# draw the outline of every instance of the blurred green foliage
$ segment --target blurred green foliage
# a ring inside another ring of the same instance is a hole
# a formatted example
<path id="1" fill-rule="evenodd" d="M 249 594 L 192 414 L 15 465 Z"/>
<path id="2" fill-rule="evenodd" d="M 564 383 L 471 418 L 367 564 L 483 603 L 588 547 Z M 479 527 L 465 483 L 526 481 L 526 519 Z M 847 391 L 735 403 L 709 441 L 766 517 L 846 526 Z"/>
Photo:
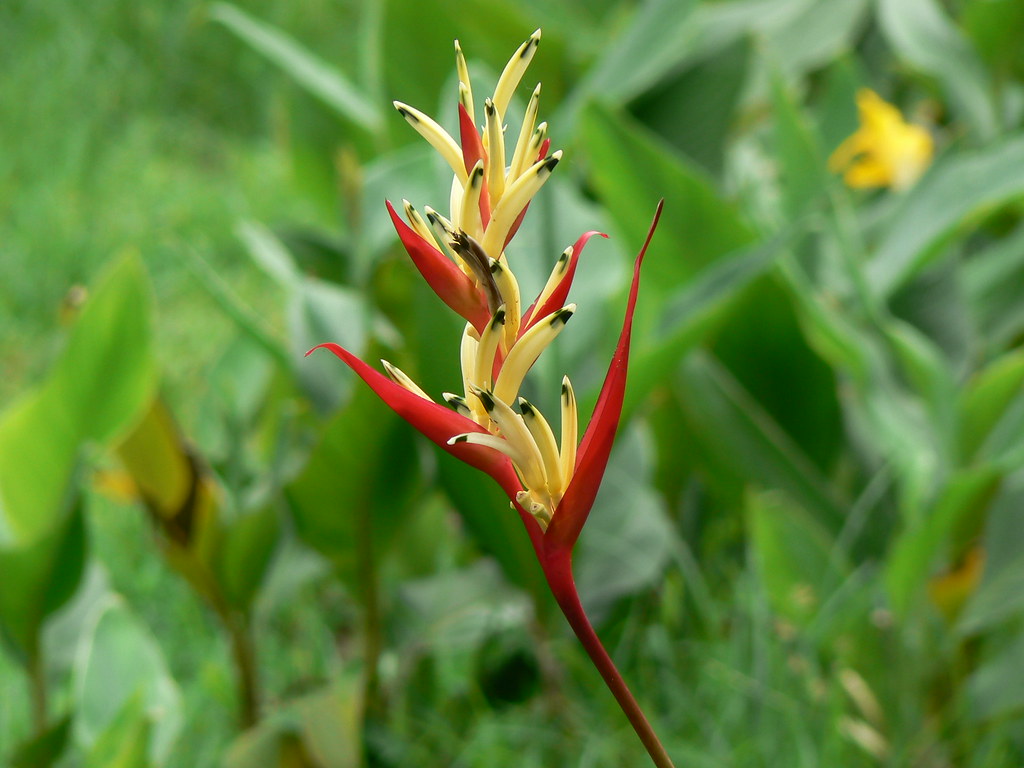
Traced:
<path id="1" fill-rule="evenodd" d="M 0 6 L 0 371 L 0 758 L 15 766 L 603 766 L 643 764 L 642 751 L 553 608 L 520 523 L 488 479 L 428 448 L 334 360 L 301 355 L 319 341 L 337 341 L 369 360 L 387 356 L 434 394 L 459 388 L 455 324 L 398 249 L 382 199 L 444 206 L 450 179 L 388 103 L 400 98 L 456 127 L 452 39 L 459 38 L 479 81 L 491 85 L 509 53 L 539 25 L 544 41 L 528 77 L 543 81 L 542 114 L 567 157 L 535 203 L 510 253 L 527 294 L 539 289 L 553 259 L 585 229 L 614 236 L 588 246 L 572 294 L 581 311 L 528 381 L 532 401 L 549 408 L 554 381 L 570 371 L 587 413 L 616 340 L 629 262 L 661 197 L 666 211 L 647 260 L 638 309 L 625 424 L 576 561 L 584 604 L 678 765 L 1010 767 L 1024 763 L 1024 220 L 1024 14 L 1015 0 L 532 0 L 246 3 L 17 0 Z M 934 163 L 909 190 L 850 190 L 828 168 L 829 154 L 858 128 L 857 90 L 870 87 L 934 137 Z"/>

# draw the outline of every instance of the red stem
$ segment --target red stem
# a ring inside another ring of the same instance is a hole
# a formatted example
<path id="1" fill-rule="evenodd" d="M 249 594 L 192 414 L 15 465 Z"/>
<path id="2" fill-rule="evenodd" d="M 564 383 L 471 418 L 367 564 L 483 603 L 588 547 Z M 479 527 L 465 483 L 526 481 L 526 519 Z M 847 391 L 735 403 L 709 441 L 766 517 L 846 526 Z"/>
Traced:
<path id="1" fill-rule="evenodd" d="M 555 553 L 548 553 L 541 561 L 550 588 L 566 619 L 628 719 L 657 768 L 674 768 L 673 763 L 594 630 L 581 604 L 573 578 L 570 552 L 560 551 Z"/>

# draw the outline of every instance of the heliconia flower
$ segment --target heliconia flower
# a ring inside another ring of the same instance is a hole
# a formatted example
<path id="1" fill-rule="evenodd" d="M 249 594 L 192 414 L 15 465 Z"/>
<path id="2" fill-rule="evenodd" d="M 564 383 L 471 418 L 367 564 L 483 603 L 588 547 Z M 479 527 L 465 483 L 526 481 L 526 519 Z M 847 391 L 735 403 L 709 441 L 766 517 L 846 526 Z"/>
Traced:
<path id="1" fill-rule="evenodd" d="M 503 119 L 510 100 L 539 44 L 539 29 L 515 53 L 500 75 L 493 95 L 483 101 L 483 125 L 479 130 L 467 63 L 456 41 L 456 64 L 459 77 L 459 143 L 433 119 L 405 103 L 395 102 L 398 112 L 445 158 L 453 173 L 448 217 L 427 206 L 422 215 L 407 201 L 403 201 L 404 220 L 389 200 L 386 205 L 398 235 L 413 264 L 441 300 L 466 321 L 459 348 L 463 384 L 462 393 L 442 393 L 446 406 L 436 401 L 400 369 L 383 360 L 383 374 L 337 344 L 325 343 L 309 351 L 325 347 L 350 367 L 388 406 L 439 447 L 493 477 L 523 521 L 549 585 L 561 609 L 658 766 L 672 764 L 592 628 L 578 599 L 571 568 L 571 553 L 594 502 L 608 461 L 623 406 L 632 322 L 638 295 L 641 266 L 662 210 L 660 205 L 635 263 L 622 329 L 591 420 L 579 440 L 576 396 L 568 376 L 562 379 L 558 438 L 548 419 L 518 393 L 528 371 L 569 322 L 577 306 L 567 301 L 581 253 L 595 231 L 586 232 L 557 258 L 550 276 L 537 298 L 524 311 L 519 286 L 504 250 L 522 223 L 530 201 L 542 188 L 561 158 L 560 150 L 548 155 L 547 124 L 537 124 L 540 85 L 531 94 L 515 146 L 506 152 Z"/>
<path id="2" fill-rule="evenodd" d="M 841 143 L 829 159 L 829 169 L 834 173 L 843 172 L 846 185 L 855 188 L 888 187 L 898 190 L 910 188 L 930 165 L 934 151 L 932 136 L 924 128 L 906 122 L 898 109 L 885 101 L 871 89 L 861 89 L 856 96 L 861 127 Z"/>

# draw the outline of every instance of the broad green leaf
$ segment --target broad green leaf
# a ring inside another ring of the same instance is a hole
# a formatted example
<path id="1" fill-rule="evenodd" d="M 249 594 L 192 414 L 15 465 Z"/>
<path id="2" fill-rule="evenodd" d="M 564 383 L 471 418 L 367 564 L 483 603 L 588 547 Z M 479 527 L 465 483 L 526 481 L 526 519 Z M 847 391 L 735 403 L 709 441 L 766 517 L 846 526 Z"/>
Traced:
<path id="1" fill-rule="evenodd" d="M 960 450 L 962 459 L 967 462 L 975 455 L 1011 403 L 1024 393 L 1024 350 L 1016 350 L 997 359 L 975 375 L 959 396 Z"/>
<path id="2" fill-rule="evenodd" d="M 150 399 L 157 378 L 151 339 L 151 292 L 140 260 L 132 255 L 117 262 L 100 281 L 71 332 L 62 353 L 42 386 L 24 397 L 0 417 L 0 513 L 4 518 L 0 532 L 7 531 L 15 541 L 26 545 L 43 537 L 59 519 L 60 505 L 82 443 L 93 441 L 104 444 L 132 425 Z"/>
<path id="3" fill-rule="evenodd" d="M 83 520 L 82 501 L 78 485 L 81 479 L 76 477 L 70 483 L 60 518 L 44 536 L 29 544 L 0 546 L 0 572 L 3 576 L 0 592 L 0 635 L 10 642 L 22 662 L 39 653 L 40 634 L 46 619 L 69 600 L 77 588 L 82 576 L 86 545 L 86 532 Z"/>
<path id="4" fill-rule="evenodd" d="M 81 638 L 74 672 L 73 699 L 76 713 L 74 729 L 76 743 L 89 751 L 102 741 L 104 735 L 123 715 L 131 722 L 121 724 L 140 739 L 143 735 L 131 726 L 139 720 L 124 715 L 126 706 L 137 697 L 144 717 L 152 723 L 146 756 L 151 763 L 163 765 L 180 731 L 183 719 L 181 694 L 167 667 L 159 645 L 147 627 L 119 599 L 112 597 L 96 607 L 92 628 Z"/>
<path id="5" fill-rule="evenodd" d="M 790 81 L 800 75 L 828 64 L 842 52 L 853 46 L 856 36 L 861 33 L 862 22 L 869 5 L 869 0 L 830 0 L 826 2 L 811 2 L 785 23 L 775 25 L 767 31 L 763 45 L 768 52 L 770 59 Z M 763 67 L 753 73 L 754 77 L 766 73 Z"/>
<path id="6" fill-rule="evenodd" d="M 360 554 L 371 541 L 375 556 L 385 551 L 395 528 L 410 511 L 410 494 L 418 478 L 415 439 L 411 429 L 359 381 L 350 401 L 327 425 L 303 472 L 284 489 L 300 536 L 311 546 L 331 560 L 343 580 L 359 594 L 359 569 L 363 561 Z M 341 362 L 324 351 L 319 353 L 335 361 L 337 377 L 354 377 Z"/>
<path id="7" fill-rule="evenodd" d="M 90 750 L 86 762 L 86 768 L 148 768 L 153 764 L 149 758 L 150 744 L 153 728 L 152 715 L 146 712 L 142 695 L 138 692 L 126 700 L 121 709 L 97 739 Z"/>
<path id="8" fill-rule="evenodd" d="M 450 456 L 438 456 L 438 481 L 464 522 L 467 532 L 481 551 L 493 557 L 500 565 L 506 579 L 526 590 L 538 601 L 546 601 L 547 589 L 527 532 L 517 512 L 512 509 L 506 496 L 490 477 Z"/>
<path id="9" fill-rule="evenodd" d="M 989 96 L 991 92 L 983 66 L 972 48 L 954 24 L 946 17 L 940 4 L 934 0 L 879 0 L 877 17 L 883 32 L 894 49 L 914 66 L 935 77 L 947 88 L 953 102 L 979 138 L 988 140 L 996 133 L 997 123 L 995 108 Z"/>
<path id="10" fill-rule="evenodd" d="M 255 18 L 233 5 L 226 3 L 216 3 L 211 10 L 211 16 L 289 75 L 295 82 L 340 114 L 371 133 L 381 129 L 382 115 L 376 105 L 365 96 L 356 85 L 350 82 L 344 74 L 312 54 L 280 30 Z"/>
<path id="11" fill-rule="evenodd" d="M 963 7 L 961 21 L 967 35 L 972 39 L 976 52 L 988 65 L 996 78 L 1004 78 L 1009 75 L 1021 78 L 1024 74 L 1024 48 L 1020 44 L 1024 31 L 1024 6 L 1016 0 L 986 0 L 982 2 L 970 2 Z"/>
<path id="12" fill-rule="evenodd" d="M 51 768 L 61 757 L 67 745 L 70 733 L 71 715 L 64 717 L 49 727 L 40 734 L 17 746 L 9 757 L 9 768 Z"/>
<path id="13" fill-rule="evenodd" d="M 956 414 L 955 410 L 956 384 L 949 370 L 949 363 L 932 342 L 910 325 L 893 320 L 886 323 L 885 332 L 906 377 L 924 403 L 930 426 L 937 437 L 936 448 L 945 461 L 953 461 L 956 451 Z"/>
<path id="14" fill-rule="evenodd" d="M 677 74 L 667 76 L 663 81 L 630 104 L 630 113 L 671 145 L 717 178 L 723 174 L 727 149 L 732 141 L 738 103 L 744 94 L 754 47 L 748 38 L 741 39 Z M 693 104 L 701 104 L 699 111 L 693 108 Z"/>
<path id="15" fill-rule="evenodd" d="M 966 693 L 969 703 L 966 708 L 967 716 L 974 721 L 984 721 L 1000 717 L 1017 718 L 1024 709 L 1024 632 L 1019 631 L 1009 642 L 999 645 L 992 643 L 990 651 L 967 680 Z"/>
<path id="16" fill-rule="evenodd" d="M 667 381 L 686 352 L 701 341 L 715 326 L 732 299 L 751 283 L 770 269 L 787 243 L 790 234 L 784 233 L 766 243 L 741 249 L 706 268 L 666 300 L 659 334 L 650 341 L 635 339 L 636 349 L 631 356 L 624 412 L 628 414 L 658 385 Z M 646 279 L 642 279 L 641 301 L 645 300 Z"/>
<path id="17" fill-rule="evenodd" d="M 523 593 L 510 587 L 492 561 L 483 559 L 465 568 L 448 570 L 404 583 L 399 587 L 395 623 L 401 644 L 411 651 L 426 650 L 439 655 L 467 655 L 477 649 L 488 637 L 528 623 L 532 615 L 532 607 Z"/>
<path id="18" fill-rule="evenodd" d="M 289 354 L 283 341 L 268 328 L 263 318 L 243 302 L 210 264 L 197 252 L 187 249 L 183 252 L 185 267 L 190 270 L 204 290 L 208 293 L 224 314 L 232 320 L 244 334 L 257 344 L 285 370 L 293 370 L 295 363 L 293 357 Z"/>
<path id="19" fill-rule="evenodd" d="M 571 125 L 576 112 L 590 99 L 596 97 L 614 104 L 624 103 L 648 88 L 692 54 L 696 41 L 696 27 L 693 22 L 694 0 L 646 0 L 636 11 L 627 28 L 602 49 L 598 59 L 567 100 L 557 124 L 564 128 Z"/>
<path id="20" fill-rule="evenodd" d="M 976 151 L 946 154 L 909 193 L 892 217 L 888 230 L 884 232 L 868 266 L 868 276 L 877 296 L 889 296 L 942 254 L 941 246 L 953 235 L 965 231 L 998 206 L 1024 195 L 1024 175 L 1018 171 L 1024 164 L 1024 136 L 1015 135 L 1000 142 Z"/>
<path id="21" fill-rule="evenodd" d="M 300 274 L 291 255 L 278 238 L 264 226 L 254 222 L 244 222 L 238 226 L 237 233 L 253 261 L 268 275 L 285 289 L 293 289 L 301 278 Z"/>
<path id="22" fill-rule="evenodd" d="M 609 610 L 617 599 L 644 591 L 655 591 L 675 546 L 675 534 L 667 517 L 664 504 L 653 487 L 653 462 L 650 437 L 637 427 L 619 434 L 596 500 L 574 556 L 576 580 L 581 597 L 593 621 L 599 621 L 602 614 Z"/>
<path id="23" fill-rule="evenodd" d="M 833 543 L 819 521 L 788 499 L 783 493 L 773 492 L 748 492 L 746 503 L 748 524 L 754 564 L 773 608 L 778 614 L 801 626 L 807 626 L 831 595 L 821 590 L 836 587 L 842 579 L 842 568 L 836 558 Z"/>
<path id="24" fill-rule="evenodd" d="M 269 504 L 253 511 L 245 512 L 227 524 L 223 531 L 215 566 L 219 584 L 229 605 L 244 611 L 248 610 L 265 577 L 270 562 L 277 548 L 281 530 L 278 510 Z"/>
<path id="25" fill-rule="evenodd" d="M 809 204 L 825 193 L 829 182 L 824 156 L 819 139 L 806 115 L 802 112 L 793 94 L 779 75 L 772 80 L 772 101 L 774 109 L 774 136 L 777 155 L 780 166 L 780 185 L 783 201 L 783 209 L 788 217 L 793 217 L 805 212 Z"/>
<path id="26" fill-rule="evenodd" d="M 1020 285 L 1024 284 L 1024 226 L 1018 226 L 1012 233 L 1000 238 L 979 252 L 974 254 L 962 266 L 963 284 L 979 336 L 994 349 L 999 349 L 1024 329 L 1024 302 L 1020 301 Z"/>
<path id="27" fill-rule="evenodd" d="M 1011 624 L 1024 614 L 1024 561 L 1021 557 L 1021 533 L 1024 528 L 1024 488 L 1019 472 L 1006 486 L 993 503 L 988 516 L 985 533 L 981 541 L 985 558 L 982 582 L 961 615 L 957 630 L 963 637 L 987 632 L 1006 624 Z"/>
<path id="28" fill-rule="evenodd" d="M 921 593 L 933 567 L 944 553 L 960 551 L 978 531 L 1002 478 L 998 471 L 988 465 L 961 471 L 953 476 L 927 514 L 920 520 L 911 523 L 895 541 L 886 562 L 885 581 L 894 611 L 903 618 L 910 612 L 915 600 Z"/>
<path id="29" fill-rule="evenodd" d="M 356 354 L 361 354 L 366 344 L 370 311 L 362 295 L 352 290 L 310 278 L 305 280 L 291 298 L 288 309 L 289 342 L 292 356 L 297 362 L 298 379 L 307 395 L 322 413 L 328 413 L 339 404 L 351 383 L 351 379 L 339 370 L 340 362 L 326 351 L 302 360 L 302 355 L 320 343 L 335 342 Z"/>
<path id="30" fill-rule="evenodd" d="M 359 677 L 347 672 L 331 685 L 290 702 L 238 738 L 227 751 L 223 764 L 226 768 L 358 768 L 362 765 L 361 707 L 358 686 Z"/>
<path id="31" fill-rule="evenodd" d="M 601 198 L 630 243 L 642 243 L 659 199 L 665 198 L 665 206 L 657 237 L 660 246 L 653 245 L 644 267 L 648 296 L 655 295 L 654 306 L 659 305 L 661 297 L 689 280 L 703 268 L 730 252 L 750 242 L 752 233 L 734 207 L 721 198 L 708 178 L 634 123 L 601 107 L 593 106 L 582 115 L 581 133 L 593 181 Z"/>
<path id="32" fill-rule="evenodd" d="M 834 490 L 813 463 L 716 359 L 698 351 L 684 361 L 678 379 L 680 397 L 694 440 L 701 444 L 708 461 L 733 473 L 741 466 L 743 475 L 732 479 L 756 483 L 768 489 L 780 489 L 828 528 L 837 530 L 843 519 L 843 508 Z"/>

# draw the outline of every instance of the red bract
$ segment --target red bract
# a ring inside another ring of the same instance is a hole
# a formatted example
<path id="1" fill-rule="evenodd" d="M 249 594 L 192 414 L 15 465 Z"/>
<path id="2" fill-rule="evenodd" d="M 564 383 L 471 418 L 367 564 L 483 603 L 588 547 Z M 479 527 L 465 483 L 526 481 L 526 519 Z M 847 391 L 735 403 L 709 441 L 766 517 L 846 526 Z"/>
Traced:
<path id="1" fill-rule="evenodd" d="M 591 419 L 580 443 L 573 476 L 547 530 L 538 538 L 539 527 L 535 519 L 521 508 L 516 498 L 522 486 L 508 457 L 488 447 L 465 443 L 447 444 L 452 435 L 471 432 L 486 433 L 477 423 L 439 404 L 421 397 L 389 379 L 337 344 L 327 343 L 319 345 L 308 353 L 320 348 L 328 349 L 354 370 L 389 407 L 434 443 L 458 458 L 490 475 L 502 488 L 526 523 L 539 556 L 548 557 L 557 552 L 571 552 L 594 502 L 608 461 L 623 405 L 633 316 L 637 301 L 642 263 L 661 214 L 663 204 L 659 204 L 647 237 L 635 261 L 632 280 L 621 333 Z M 588 232 L 576 242 L 565 282 L 571 280 L 579 253 L 594 232 Z M 388 203 L 393 220 L 404 225 Z M 551 306 L 559 306 L 565 294 Z M 464 274 L 456 269 L 458 278 L 465 278 Z M 414 238 L 419 236 L 406 227 Z"/>
<path id="2" fill-rule="evenodd" d="M 413 262 L 423 277 L 444 303 L 469 322 L 480 332 L 489 321 L 490 315 L 486 300 L 470 278 L 436 248 L 417 233 L 399 217 L 390 202 L 386 201 L 387 208 L 400 239 Z"/>

